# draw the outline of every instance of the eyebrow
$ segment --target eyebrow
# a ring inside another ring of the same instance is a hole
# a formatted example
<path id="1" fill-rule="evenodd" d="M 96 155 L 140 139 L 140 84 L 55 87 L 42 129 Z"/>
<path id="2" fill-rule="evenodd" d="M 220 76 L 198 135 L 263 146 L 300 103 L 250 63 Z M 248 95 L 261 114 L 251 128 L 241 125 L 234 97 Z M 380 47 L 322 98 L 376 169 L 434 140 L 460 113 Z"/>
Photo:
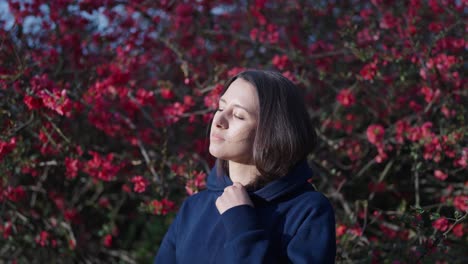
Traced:
<path id="1" fill-rule="evenodd" d="M 236 103 L 236 104 L 233 105 L 235 106 L 243 109 L 250 114 L 253 114 L 250 110 L 241 105 Z M 225 99 L 221 98 L 220 97 L 220 102 L 222 102 L 227 103 Z"/>

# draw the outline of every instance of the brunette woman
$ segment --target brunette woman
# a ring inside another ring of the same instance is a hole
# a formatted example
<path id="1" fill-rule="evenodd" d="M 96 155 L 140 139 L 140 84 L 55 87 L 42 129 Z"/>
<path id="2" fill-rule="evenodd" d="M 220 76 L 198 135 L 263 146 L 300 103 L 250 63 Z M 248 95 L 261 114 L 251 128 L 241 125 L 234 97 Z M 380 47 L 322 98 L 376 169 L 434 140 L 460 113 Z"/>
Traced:
<path id="1" fill-rule="evenodd" d="M 219 101 L 219 108 L 215 114 L 211 126 L 209 152 L 218 159 L 207 178 L 207 190 L 202 191 L 186 199 L 165 236 L 155 259 L 155 263 L 161 264 L 170 263 L 237 263 L 334 263 L 336 250 L 334 211 L 328 199 L 322 194 L 314 189 L 308 181 L 314 175 L 307 162 L 307 156 L 313 149 L 316 137 L 300 89 L 278 72 L 254 70 L 246 70 L 228 81 Z"/>

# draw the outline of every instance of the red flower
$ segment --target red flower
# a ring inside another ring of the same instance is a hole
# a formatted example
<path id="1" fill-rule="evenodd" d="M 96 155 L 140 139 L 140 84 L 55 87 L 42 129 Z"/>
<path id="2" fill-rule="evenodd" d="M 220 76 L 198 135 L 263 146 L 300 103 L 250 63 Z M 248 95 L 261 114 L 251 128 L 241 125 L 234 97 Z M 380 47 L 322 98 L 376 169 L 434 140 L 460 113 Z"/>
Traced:
<path id="1" fill-rule="evenodd" d="M 388 227 L 383 224 L 379 224 L 379 227 L 382 232 L 383 232 L 384 236 L 384 237 L 392 239 L 396 237 L 398 233 L 396 232 L 398 231 L 393 228 Z"/>
<path id="2" fill-rule="evenodd" d="M 110 205 L 109 199 L 106 197 L 101 197 L 98 202 L 99 206 L 106 208 L 108 208 Z"/>
<path id="3" fill-rule="evenodd" d="M 464 233 L 464 229 L 462 224 L 457 224 L 452 230 L 453 234 L 457 237 L 461 238 L 462 237 Z"/>
<path id="4" fill-rule="evenodd" d="M 41 233 L 37 236 L 35 240 L 37 244 L 38 244 L 42 247 L 46 246 L 47 243 L 49 239 L 50 235 L 47 231 L 41 231 Z"/>
<path id="5" fill-rule="evenodd" d="M 209 93 L 208 95 L 204 97 L 204 105 L 209 108 L 214 109 L 216 109 L 218 106 L 218 101 L 221 93 L 223 89 L 223 85 L 219 84 L 217 84 Z"/>
<path id="6" fill-rule="evenodd" d="M 286 55 L 278 56 L 280 55 L 275 55 L 272 60 L 272 64 L 280 70 L 284 70 L 289 64 L 289 59 Z"/>
<path id="7" fill-rule="evenodd" d="M 25 198 L 26 194 L 23 187 L 22 186 L 18 186 L 13 188 L 10 186 L 6 189 L 6 193 L 5 195 L 7 198 L 8 199 L 14 202 L 17 202 Z"/>
<path id="8" fill-rule="evenodd" d="M 440 96 L 440 92 L 441 94 L 440 88 L 434 91 L 429 87 L 425 86 L 420 89 L 420 93 L 423 94 L 426 102 L 429 103 L 434 100 L 438 99 Z"/>
<path id="9" fill-rule="evenodd" d="M 460 210 L 464 212 L 468 211 L 468 196 L 466 195 L 458 195 L 460 196 L 456 196 L 453 201 L 455 207 Z"/>
<path id="10" fill-rule="evenodd" d="M 131 180 L 131 181 L 134 185 L 134 189 L 133 187 L 134 192 L 141 193 L 145 192 L 146 189 L 149 184 L 148 180 L 147 180 L 141 176 L 134 176 Z"/>
<path id="11" fill-rule="evenodd" d="M 434 221 L 433 220 L 432 226 L 436 229 L 443 232 L 447 230 L 449 227 L 449 221 L 445 218 L 443 217 L 438 219 Z"/>
<path id="12" fill-rule="evenodd" d="M 228 77 L 232 77 L 245 70 L 246 70 L 246 68 L 240 67 L 235 67 L 231 69 L 227 72 Z"/>
<path id="13" fill-rule="evenodd" d="M 130 193 L 131 192 L 131 188 L 126 184 L 123 184 L 122 187 L 122 191 L 127 192 L 125 193 Z"/>
<path id="14" fill-rule="evenodd" d="M 356 100 L 353 94 L 350 89 L 342 89 L 338 94 L 336 98 L 339 103 L 344 106 L 347 107 L 354 105 Z"/>
<path id="15" fill-rule="evenodd" d="M 378 182 L 376 183 L 370 182 L 369 181 L 368 186 L 369 191 L 379 193 L 379 192 L 383 192 L 385 191 L 387 186 L 385 182 Z"/>
<path id="16" fill-rule="evenodd" d="M 193 178 L 188 180 L 185 187 L 186 191 L 188 195 L 192 195 L 196 193 L 201 189 L 205 187 L 206 181 L 205 183 L 206 173 L 202 172 L 195 172 L 195 174 Z"/>
<path id="17" fill-rule="evenodd" d="M 372 62 L 372 63 L 367 64 L 360 70 L 360 74 L 363 78 L 365 80 L 372 80 L 375 76 L 377 72 L 377 67 L 376 62 Z"/>
<path id="18" fill-rule="evenodd" d="M 33 110 L 41 108 L 43 106 L 42 101 L 41 99 L 26 95 L 23 100 L 24 104 L 25 103 L 29 110 Z"/>
<path id="19" fill-rule="evenodd" d="M 51 92 L 43 90 L 37 94 L 41 97 L 43 105 L 50 109 L 55 111 L 56 112 L 60 115 L 69 117 L 71 113 L 72 104 L 71 100 L 67 97 L 65 89 L 61 90 L 57 89 L 55 89 Z"/>
<path id="20" fill-rule="evenodd" d="M 11 235 L 13 227 L 12 229 L 12 225 L 13 226 L 11 222 L 7 222 L 3 225 L 5 226 L 0 226 L 0 231 L 3 232 L 3 238 L 6 239 Z"/>
<path id="21" fill-rule="evenodd" d="M 435 170 L 434 172 L 434 176 L 438 179 L 443 181 L 447 179 L 448 175 L 444 173 L 440 170 Z"/>
<path id="22" fill-rule="evenodd" d="M 355 227 L 349 228 L 349 233 L 350 233 L 356 236 L 362 236 L 363 230 L 362 232 L 361 226 L 360 228 L 357 224 Z"/>
<path id="23" fill-rule="evenodd" d="M 381 20 L 379 24 L 380 27 L 384 29 L 390 29 L 396 26 L 398 23 L 399 22 L 397 18 L 396 18 L 390 13 L 386 13 Z"/>
<path id="24" fill-rule="evenodd" d="M 84 167 L 84 171 L 93 177 L 105 181 L 109 181 L 113 179 L 116 175 L 120 169 L 120 166 L 113 163 L 113 154 L 111 153 L 104 157 L 95 152 L 91 151 L 89 153 L 94 157 L 86 163 Z"/>
<path id="25" fill-rule="evenodd" d="M 340 226 L 339 224 L 337 228 L 336 226 L 336 236 L 339 237 L 346 233 L 347 227 L 344 225 L 340 224 Z"/>
<path id="26" fill-rule="evenodd" d="M 160 92 L 162 97 L 167 100 L 172 99 L 174 96 L 174 92 L 171 90 L 167 88 L 162 88 Z"/>
<path id="27" fill-rule="evenodd" d="M 69 248 L 73 250 L 76 248 L 76 240 L 72 239 L 69 239 L 68 243 L 69 241 Z"/>
<path id="28" fill-rule="evenodd" d="M 74 179 L 77 175 L 79 167 L 79 162 L 77 159 L 73 159 L 69 157 L 66 157 L 65 159 L 66 173 L 66 177 L 69 179 Z"/>
<path id="29" fill-rule="evenodd" d="M 111 247 L 112 243 L 112 235 L 108 234 L 105 237 L 104 235 L 103 242 L 104 246 L 109 247 Z"/>
<path id="30" fill-rule="evenodd" d="M 379 144 L 382 142 L 384 135 L 384 127 L 380 125 L 376 124 L 374 124 L 369 126 L 366 133 L 367 135 L 368 141 L 374 145 Z"/>
<path id="31" fill-rule="evenodd" d="M 165 215 L 174 210 L 175 210 L 176 207 L 174 202 L 166 199 L 167 198 L 165 198 L 160 201 L 156 200 L 153 200 L 149 202 L 149 205 L 152 210 L 154 214 L 159 215 Z"/>
<path id="32" fill-rule="evenodd" d="M 79 224 L 80 222 L 80 217 L 78 212 L 77 209 L 66 209 L 64 213 L 64 219 L 75 224 Z"/>
<path id="33" fill-rule="evenodd" d="M 12 152 L 13 150 L 16 146 L 16 138 L 12 137 L 9 142 L 1 141 L 0 142 L 0 162 L 3 158 L 3 157 Z"/>
<path id="34" fill-rule="evenodd" d="M 395 124 L 396 127 L 395 130 L 396 135 L 395 136 L 396 141 L 400 144 L 404 143 L 404 134 L 407 133 L 407 132 L 409 128 L 410 127 L 408 122 L 404 120 L 398 120 Z"/>

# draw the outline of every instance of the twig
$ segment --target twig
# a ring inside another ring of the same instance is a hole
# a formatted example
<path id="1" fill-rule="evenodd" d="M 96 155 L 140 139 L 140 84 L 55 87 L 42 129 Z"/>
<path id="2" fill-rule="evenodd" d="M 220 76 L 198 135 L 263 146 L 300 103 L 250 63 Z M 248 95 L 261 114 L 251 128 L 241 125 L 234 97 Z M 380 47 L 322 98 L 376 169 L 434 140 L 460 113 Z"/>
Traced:
<path id="1" fill-rule="evenodd" d="M 466 211 L 464 215 L 458 219 L 450 226 L 448 230 L 443 233 L 443 236 L 446 237 L 450 232 L 457 224 L 461 222 L 466 219 L 468 215 L 468 211 Z"/>
<path id="2" fill-rule="evenodd" d="M 140 151 L 143 156 L 148 169 L 149 169 L 152 175 L 155 180 L 156 184 L 160 184 L 161 183 L 161 179 L 159 175 L 157 174 L 152 165 L 152 163 L 147 152 L 147 151 L 142 143 L 142 142 L 139 138 L 138 140 L 138 145 L 140 149 Z"/>
<path id="3" fill-rule="evenodd" d="M 36 186 L 34 187 L 37 189 L 42 189 L 42 181 L 43 183 L 46 179 L 48 175 L 48 172 L 49 168 L 50 167 L 46 166 L 43 173 L 42 174 Z M 30 206 L 31 208 L 35 208 L 34 207 L 37 197 L 37 192 L 33 192 L 31 199 Z"/>
<path id="4" fill-rule="evenodd" d="M 113 250 L 102 249 L 102 252 L 114 257 L 116 257 L 123 261 L 127 263 L 136 264 L 136 261 L 132 259 L 126 254 L 121 251 Z"/>
<path id="5" fill-rule="evenodd" d="M 419 185 L 419 175 L 418 171 L 415 171 L 415 178 L 414 182 L 415 186 L 415 206 L 416 208 L 420 208 L 420 202 Z"/>

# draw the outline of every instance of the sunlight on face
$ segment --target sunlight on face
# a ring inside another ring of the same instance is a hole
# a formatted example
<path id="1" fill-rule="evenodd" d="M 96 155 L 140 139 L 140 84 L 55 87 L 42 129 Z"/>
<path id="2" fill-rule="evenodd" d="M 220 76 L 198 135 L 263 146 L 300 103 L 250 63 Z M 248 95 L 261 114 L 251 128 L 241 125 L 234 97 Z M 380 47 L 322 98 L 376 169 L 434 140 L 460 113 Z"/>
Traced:
<path id="1" fill-rule="evenodd" d="M 253 155 L 253 146 L 259 113 L 259 102 L 256 89 L 252 84 L 240 78 L 233 81 L 224 94 L 220 99 L 218 110 L 214 116 L 211 128 L 209 152 L 216 158 L 247 164 L 251 164 Z"/>

